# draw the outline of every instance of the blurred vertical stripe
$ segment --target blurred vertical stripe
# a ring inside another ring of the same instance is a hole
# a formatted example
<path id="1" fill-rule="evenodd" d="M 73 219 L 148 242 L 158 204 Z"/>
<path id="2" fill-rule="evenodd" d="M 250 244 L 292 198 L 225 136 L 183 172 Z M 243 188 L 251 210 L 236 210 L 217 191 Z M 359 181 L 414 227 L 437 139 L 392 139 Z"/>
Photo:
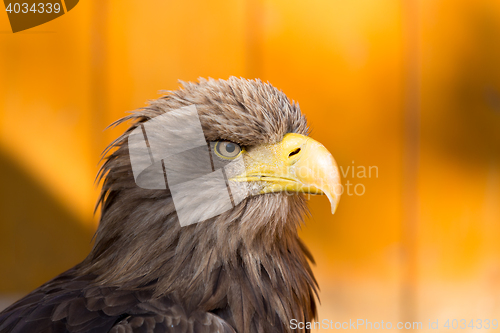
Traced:
<path id="1" fill-rule="evenodd" d="M 420 110 L 421 102 L 420 87 L 421 83 L 420 28 L 420 9 L 418 0 L 402 0 L 402 18 L 404 58 L 405 67 L 404 98 L 404 134 L 402 192 L 403 207 L 401 264 L 402 268 L 401 295 L 401 319 L 405 322 L 413 322 L 417 320 L 417 313 L 418 263 L 418 251 L 417 247 L 419 212 L 418 180 L 420 161 Z"/>

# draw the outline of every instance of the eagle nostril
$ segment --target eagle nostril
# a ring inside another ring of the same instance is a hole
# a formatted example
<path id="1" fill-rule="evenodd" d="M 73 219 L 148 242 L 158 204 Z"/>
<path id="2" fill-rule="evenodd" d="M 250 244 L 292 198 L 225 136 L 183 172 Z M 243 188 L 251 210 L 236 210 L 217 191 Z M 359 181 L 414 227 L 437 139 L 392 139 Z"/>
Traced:
<path id="1" fill-rule="evenodd" d="M 290 158 L 291 157 L 299 153 L 301 149 L 302 148 L 297 148 L 291 152 L 288 157 Z"/>

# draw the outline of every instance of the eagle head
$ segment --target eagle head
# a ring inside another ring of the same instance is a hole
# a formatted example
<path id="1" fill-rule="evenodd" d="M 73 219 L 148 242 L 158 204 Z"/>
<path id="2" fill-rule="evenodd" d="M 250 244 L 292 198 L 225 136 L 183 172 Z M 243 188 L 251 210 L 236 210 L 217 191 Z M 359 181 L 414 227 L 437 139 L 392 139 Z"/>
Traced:
<path id="1" fill-rule="evenodd" d="M 222 317 L 241 331 L 250 331 L 248 321 L 262 319 L 259 325 L 283 326 L 290 318 L 311 319 L 315 316 L 314 296 L 316 284 L 307 259 L 313 259 L 298 237 L 297 230 L 307 211 L 305 194 L 326 194 L 334 212 L 340 197 L 340 179 L 335 160 L 323 145 L 309 137 L 307 123 L 297 104 L 289 100 L 285 94 L 267 83 L 232 77 L 228 80 L 202 80 L 198 83 L 184 83 L 181 89 L 173 91 L 117 122 L 133 121 L 131 127 L 109 146 L 99 177 L 103 184 L 99 202 L 102 212 L 92 252 L 78 268 L 81 274 L 95 274 L 100 285 L 117 285 L 123 288 L 152 288 L 156 297 L 169 297 L 183 304 L 183 308 L 209 311 Z M 187 147 L 171 154 L 175 147 Z"/>

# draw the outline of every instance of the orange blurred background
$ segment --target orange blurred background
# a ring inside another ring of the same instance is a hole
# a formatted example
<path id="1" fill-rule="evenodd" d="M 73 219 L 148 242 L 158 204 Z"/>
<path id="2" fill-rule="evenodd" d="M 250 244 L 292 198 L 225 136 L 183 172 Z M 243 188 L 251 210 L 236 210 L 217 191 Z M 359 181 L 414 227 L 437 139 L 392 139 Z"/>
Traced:
<path id="1" fill-rule="evenodd" d="M 314 269 L 321 288 L 319 318 L 340 321 L 363 319 L 375 322 L 421 321 L 425 330 L 429 321 L 452 319 L 500 319 L 500 103 L 500 0 L 326 0 L 292 1 L 288 0 L 178 1 L 82 0 L 72 11 L 51 22 L 20 33 L 11 33 L 6 13 L 0 13 L 0 308 L 82 260 L 90 249 L 97 218 L 92 215 L 99 188 L 94 183 L 101 151 L 126 128 L 103 130 L 112 122 L 160 95 L 157 91 L 178 89 L 178 80 L 193 81 L 199 77 L 226 78 L 232 75 L 267 80 L 298 102 L 310 122 L 313 137 L 330 149 L 351 185 L 351 195 L 345 192 L 335 215 L 330 216 L 327 198 L 313 197 L 310 203 L 312 215 L 300 233 L 318 262 Z"/>

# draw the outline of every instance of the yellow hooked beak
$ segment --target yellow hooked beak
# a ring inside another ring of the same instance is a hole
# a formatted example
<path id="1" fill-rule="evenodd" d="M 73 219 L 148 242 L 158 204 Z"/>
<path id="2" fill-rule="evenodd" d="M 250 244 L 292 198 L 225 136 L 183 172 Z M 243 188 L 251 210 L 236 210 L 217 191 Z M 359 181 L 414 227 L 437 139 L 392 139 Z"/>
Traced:
<path id="1" fill-rule="evenodd" d="M 328 198 L 331 204 L 333 214 L 337 207 L 342 190 L 340 177 L 337 165 L 333 157 L 322 144 L 304 135 L 290 133 L 285 135 L 282 142 L 257 146 L 243 152 L 243 157 L 246 172 L 230 179 L 234 181 L 259 182 L 263 185 L 260 194 L 275 192 L 325 194 Z"/>

